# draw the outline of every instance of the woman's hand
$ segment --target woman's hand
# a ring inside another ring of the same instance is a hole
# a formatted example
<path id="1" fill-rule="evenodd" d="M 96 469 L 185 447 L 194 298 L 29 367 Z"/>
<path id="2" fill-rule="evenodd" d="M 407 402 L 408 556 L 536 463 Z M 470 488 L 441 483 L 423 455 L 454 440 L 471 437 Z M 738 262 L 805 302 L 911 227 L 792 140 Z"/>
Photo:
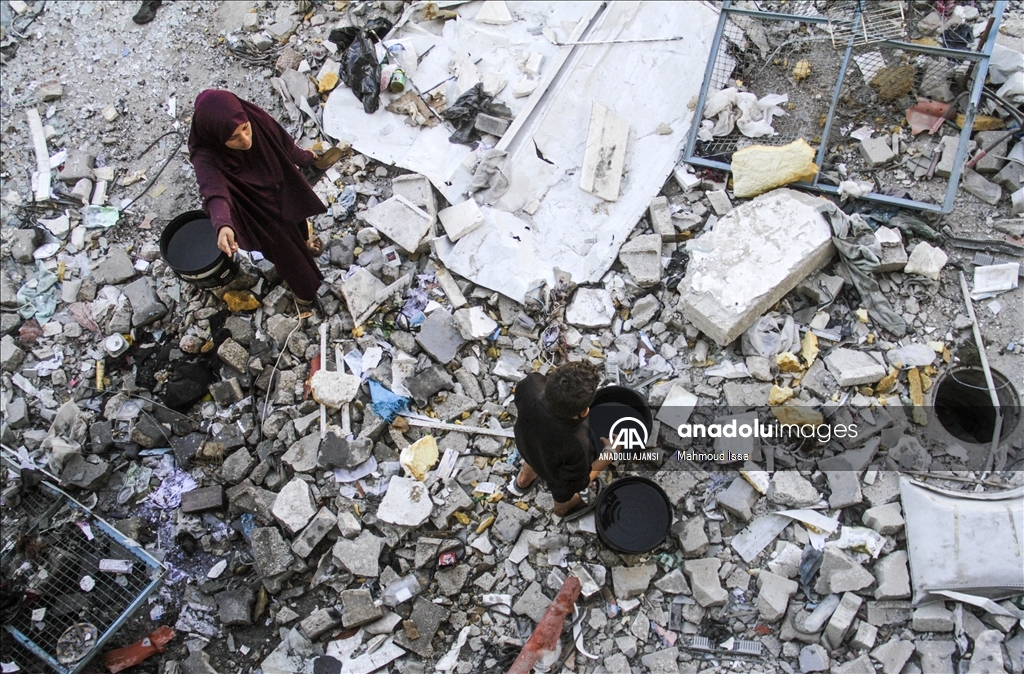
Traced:
<path id="1" fill-rule="evenodd" d="M 235 239 L 234 231 L 229 227 L 221 227 L 218 232 L 218 240 L 217 242 L 218 248 L 228 256 L 232 258 L 234 254 L 238 249 L 238 245 Z"/>

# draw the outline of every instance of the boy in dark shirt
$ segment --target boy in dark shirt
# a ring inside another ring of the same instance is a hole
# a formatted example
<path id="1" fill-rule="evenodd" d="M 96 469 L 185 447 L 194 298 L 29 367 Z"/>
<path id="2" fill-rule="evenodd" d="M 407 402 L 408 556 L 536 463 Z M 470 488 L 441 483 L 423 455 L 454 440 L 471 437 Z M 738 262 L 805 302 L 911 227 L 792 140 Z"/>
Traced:
<path id="1" fill-rule="evenodd" d="M 599 449 L 592 446 L 587 417 L 601 378 L 598 368 L 586 360 L 563 364 L 546 376 L 533 372 L 517 384 L 515 394 L 518 416 L 514 429 L 516 444 L 525 462 L 509 489 L 514 495 L 523 495 L 533 487 L 539 477 L 547 483 L 554 500 L 553 514 L 563 517 L 585 505 L 580 493 L 612 462 L 599 459 Z M 609 440 L 601 438 L 606 447 Z"/>

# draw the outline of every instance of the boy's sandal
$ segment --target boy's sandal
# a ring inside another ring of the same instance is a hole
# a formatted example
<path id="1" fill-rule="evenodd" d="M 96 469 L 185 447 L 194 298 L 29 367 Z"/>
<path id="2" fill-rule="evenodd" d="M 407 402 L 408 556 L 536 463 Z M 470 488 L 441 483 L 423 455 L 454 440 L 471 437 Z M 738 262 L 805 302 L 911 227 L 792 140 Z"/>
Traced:
<path id="1" fill-rule="evenodd" d="M 594 510 L 601 492 L 603 489 L 603 484 L 598 477 L 593 481 L 594 489 L 588 488 L 579 494 L 584 501 L 584 505 L 563 517 L 563 521 L 574 521 L 588 514 Z"/>
<path id="2" fill-rule="evenodd" d="M 517 481 L 518 475 L 509 482 L 507 489 L 511 494 L 517 497 L 524 497 L 531 491 L 532 491 L 539 481 L 539 477 L 535 477 L 533 481 L 526 487 L 522 488 L 517 485 Z"/>

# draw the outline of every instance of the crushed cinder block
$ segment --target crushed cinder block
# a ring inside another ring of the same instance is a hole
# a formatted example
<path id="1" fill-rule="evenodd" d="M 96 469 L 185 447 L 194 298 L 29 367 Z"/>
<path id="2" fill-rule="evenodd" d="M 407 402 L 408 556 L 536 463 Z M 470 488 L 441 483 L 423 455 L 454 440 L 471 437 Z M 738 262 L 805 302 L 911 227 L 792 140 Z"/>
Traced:
<path id="1" fill-rule="evenodd" d="M 896 156 L 883 137 L 874 137 L 861 140 L 860 147 L 861 154 L 869 166 L 874 167 L 885 164 L 895 158 Z"/>
<path id="2" fill-rule="evenodd" d="M 874 530 L 883 535 L 891 535 L 903 528 L 905 522 L 902 516 L 902 510 L 899 501 L 886 504 L 870 508 L 864 512 L 862 519 L 863 523 Z"/>
<path id="3" fill-rule="evenodd" d="M 727 489 L 718 496 L 718 505 L 726 511 L 747 522 L 752 519 L 752 508 L 756 503 L 759 495 L 752 485 L 742 477 L 737 477 Z"/>
<path id="4" fill-rule="evenodd" d="M 940 249 L 922 241 L 915 246 L 903 271 L 907 274 L 923 276 L 937 281 L 941 271 L 948 259 L 947 255 Z"/>
<path id="5" fill-rule="evenodd" d="M 828 543 L 825 548 L 823 559 L 815 589 L 819 594 L 853 592 L 866 588 L 876 581 L 874 576 L 853 559 L 844 551 Z"/>
<path id="6" fill-rule="evenodd" d="M 899 674 L 916 649 L 913 642 L 901 640 L 898 636 L 894 638 L 870 652 L 870 657 L 881 665 L 883 674 Z"/>
<path id="7" fill-rule="evenodd" d="M 364 529 L 354 540 L 343 539 L 336 542 L 332 552 L 335 560 L 354 575 L 375 578 L 380 574 L 379 558 L 385 542 L 383 538 L 375 536 Z"/>
<path id="8" fill-rule="evenodd" d="M 650 204 L 648 210 L 652 228 L 656 234 L 662 237 L 674 236 L 675 232 L 675 228 L 672 221 L 672 214 L 668 198 L 664 196 L 658 196 L 653 199 Z"/>
<path id="9" fill-rule="evenodd" d="M 912 616 L 911 627 L 915 632 L 952 632 L 954 628 L 954 617 L 953 612 L 947 609 L 943 602 L 934 602 L 915 609 Z"/>
<path id="10" fill-rule="evenodd" d="M 293 541 L 291 548 L 296 555 L 303 559 L 307 559 L 314 549 L 333 527 L 337 526 L 338 518 L 328 507 L 321 507 L 305 527 Z"/>
<path id="11" fill-rule="evenodd" d="M 369 590 L 363 589 L 353 589 L 340 592 L 339 597 L 342 607 L 342 625 L 346 628 L 358 627 L 375 621 L 383 617 L 383 612 L 380 606 L 375 605 L 373 597 Z"/>
<path id="12" fill-rule="evenodd" d="M 639 235 L 625 243 L 620 249 L 619 258 L 637 285 L 644 288 L 652 286 L 660 282 L 662 269 L 661 258 L 662 239 L 660 234 Z"/>
<path id="13" fill-rule="evenodd" d="M 602 288 L 579 288 L 574 295 L 565 312 L 566 321 L 572 325 L 584 328 L 601 328 L 610 326 L 615 314 L 615 309 L 610 292 Z"/>
<path id="14" fill-rule="evenodd" d="M 704 608 L 724 605 L 729 596 L 727 592 L 721 585 L 718 572 L 722 560 L 714 558 L 695 559 L 684 561 L 684 571 L 689 580 L 694 599 Z"/>
<path id="15" fill-rule="evenodd" d="M 652 563 L 638 566 L 625 567 L 619 566 L 612 568 L 612 579 L 616 598 L 625 599 L 644 594 L 649 586 L 657 571 L 657 566 Z"/>
<path id="16" fill-rule="evenodd" d="M 836 348 L 831 350 L 824 360 L 829 370 L 835 378 L 839 386 L 844 387 L 878 383 L 887 373 L 887 369 L 881 356 L 875 357 L 875 354 L 847 348 Z"/>
<path id="17" fill-rule="evenodd" d="M 423 524 L 430 516 L 433 508 L 433 504 L 426 486 L 417 480 L 394 475 L 391 480 L 387 491 L 378 508 L 377 517 L 383 521 L 402 526 L 409 526 L 414 527 Z"/>
<path id="18" fill-rule="evenodd" d="M 224 503 L 224 492 L 221 486 L 217 485 L 215 486 L 205 487 L 186 492 L 181 495 L 181 510 L 185 513 L 194 513 L 221 508 Z"/>
<path id="19" fill-rule="evenodd" d="M 471 198 L 465 201 L 440 211 L 438 216 L 450 240 L 454 243 L 467 234 L 484 224 L 485 218 L 477 203 Z"/>
<path id="20" fill-rule="evenodd" d="M 402 196 L 393 197 L 361 213 L 361 218 L 397 244 L 407 253 L 415 253 L 434 220 L 432 215 Z"/>
<path id="21" fill-rule="evenodd" d="M 422 597 L 418 597 L 415 603 L 409 619 L 405 624 L 415 629 L 408 628 L 399 631 L 395 637 L 395 643 L 425 659 L 430 658 L 435 654 L 431 644 L 440 627 L 448 618 L 449 614 L 448 610 Z"/>
<path id="22" fill-rule="evenodd" d="M 686 319 L 722 346 L 732 342 L 796 285 L 823 265 L 834 253 L 831 229 L 821 214 L 823 202 L 817 198 L 787 189 L 778 189 L 743 204 L 721 218 L 712 230 L 690 243 L 691 257 L 686 276 L 680 286 L 682 290 L 679 307 Z"/>
<path id="23" fill-rule="evenodd" d="M 757 607 L 762 620 L 769 623 L 776 622 L 782 619 L 786 612 L 789 600 L 797 591 L 798 586 L 796 582 L 762 569 L 757 578 L 758 590 Z"/>
<path id="24" fill-rule="evenodd" d="M 840 602 L 825 628 L 825 637 L 834 650 L 840 647 L 855 619 L 863 601 L 861 597 L 851 592 L 843 594 Z"/>
<path id="25" fill-rule="evenodd" d="M 453 316 L 444 309 L 436 309 L 427 318 L 422 325 L 419 333 L 416 338 L 417 343 L 428 353 L 443 365 L 452 361 L 466 340 L 462 336 L 457 327 Z"/>
<path id="26" fill-rule="evenodd" d="M 877 600 L 901 599 L 910 596 L 911 592 L 907 553 L 903 550 L 898 550 L 882 558 L 875 564 L 875 574 L 877 578 L 877 585 L 874 595 Z"/>
<path id="27" fill-rule="evenodd" d="M 779 471 L 772 478 L 768 493 L 768 499 L 779 504 L 795 508 L 800 508 L 815 505 L 820 500 L 820 496 L 813 484 L 794 471 Z"/>
<path id="28" fill-rule="evenodd" d="M 316 510 L 308 483 L 296 476 L 282 488 L 274 502 L 272 512 L 278 523 L 289 536 L 294 535 L 304 528 L 317 511 Z"/>

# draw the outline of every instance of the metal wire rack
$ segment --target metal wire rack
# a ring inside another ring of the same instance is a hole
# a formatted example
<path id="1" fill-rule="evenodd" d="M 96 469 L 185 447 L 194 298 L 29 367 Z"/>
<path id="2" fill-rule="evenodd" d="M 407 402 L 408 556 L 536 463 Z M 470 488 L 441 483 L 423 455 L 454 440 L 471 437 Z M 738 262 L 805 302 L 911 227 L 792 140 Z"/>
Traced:
<path id="1" fill-rule="evenodd" d="M 142 548 L 62 491 L 44 481 L 29 489 L 8 475 L 8 462 L 0 462 L 0 525 L 0 567 L 5 588 L 2 660 L 17 662 L 29 652 L 59 674 L 77 674 L 85 669 L 88 662 L 158 586 L 167 570 Z M 103 571 L 112 561 L 129 566 L 121 572 Z M 23 669 L 30 663 L 18 662 Z"/>
<path id="2" fill-rule="evenodd" d="M 882 134 L 906 127 L 905 113 L 920 98 L 958 105 L 963 117 L 941 129 L 942 133 L 959 137 L 950 173 L 938 172 L 929 184 L 917 182 L 938 155 L 941 136 L 937 133 L 929 143 L 920 142 L 886 169 L 894 169 L 900 184 L 877 185 L 863 200 L 941 214 L 951 212 L 1005 2 L 979 2 L 975 24 L 958 23 L 957 17 L 937 15 L 933 3 L 896 0 L 785 0 L 737 3 L 727 0 L 723 4 L 683 160 L 693 165 L 730 171 L 733 152 L 752 145 L 781 146 L 801 138 L 816 149 L 815 163 L 823 170 L 811 181 L 798 186 L 832 195 L 839 194 L 833 170 L 840 163 L 858 178 L 873 170 L 848 134 L 865 125 Z M 762 97 L 769 94 L 787 94 L 789 100 L 781 106 L 786 113 L 771 120 L 775 134 L 750 139 L 735 129 L 709 138 L 704 112 L 710 97 L 729 86 Z M 970 25 L 984 26 L 975 52 L 970 49 L 975 41 L 962 42 Z M 922 37 L 920 27 L 929 21 L 939 27 L 932 37 Z"/>

